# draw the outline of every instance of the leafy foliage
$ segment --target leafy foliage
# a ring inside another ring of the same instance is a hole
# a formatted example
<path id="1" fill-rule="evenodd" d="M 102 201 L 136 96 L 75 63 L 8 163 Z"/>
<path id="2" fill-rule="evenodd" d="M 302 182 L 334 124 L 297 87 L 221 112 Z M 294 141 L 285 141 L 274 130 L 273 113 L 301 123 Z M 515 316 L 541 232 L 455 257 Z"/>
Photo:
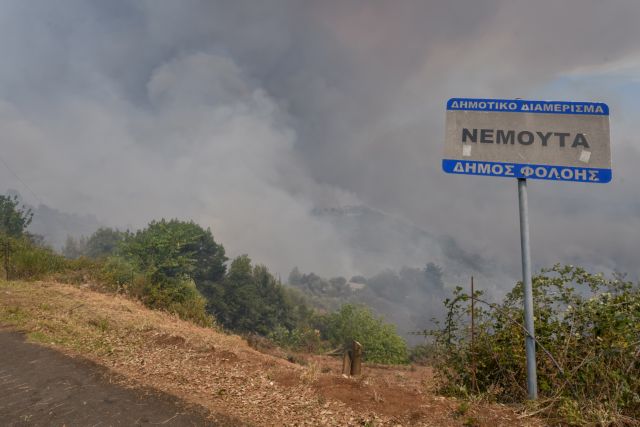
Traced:
<path id="1" fill-rule="evenodd" d="M 406 342 L 398 336 L 393 325 L 384 323 L 383 319 L 375 317 L 367 307 L 349 304 L 344 304 L 339 311 L 327 315 L 322 331 L 333 346 L 348 347 L 353 339 L 363 344 L 365 360 L 372 362 L 395 364 L 407 363 L 408 359 Z"/>
<path id="2" fill-rule="evenodd" d="M 205 309 L 206 301 L 198 291 L 193 281 L 182 278 L 166 278 L 161 281 L 153 280 L 149 280 L 143 281 L 142 294 L 141 298 L 145 305 L 151 308 L 165 310 L 177 314 L 179 317 L 190 320 L 202 326 L 213 326 L 213 318 L 207 314 Z"/>
<path id="3" fill-rule="evenodd" d="M 343 298 L 351 294 L 351 289 L 347 284 L 347 280 L 343 277 L 337 277 L 329 279 L 325 279 L 313 273 L 305 274 L 301 274 L 297 268 L 294 268 L 289 275 L 289 284 L 311 295 L 338 298 Z"/>
<path id="4" fill-rule="evenodd" d="M 120 231 L 110 228 L 101 227 L 88 238 L 84 244 L 84 255 L 93 258 L 103 258 L 115 254 L 118 249 L 121 242 L 123 241 L 126 234 Z"/>
<path id="5" fill-rule="evenodd" d="M 422 365 L 431 365 L 435 362 L 436 351 L 432 343 L 427 343 L 425 344 L 419 344 L 411 348 L 409 352 L 409 358 L 410 362 L 415 364 Z"/>
<path id="6" fill-rule="evenodd" d="M 608 424 L 640 417 L 640 290 L 619 276 L 608 280 L 601 274 L 590 274 L 580 267 L 556 265 L 533 278 L 534 307 L 536 326 L 539 392 L 541 396 L 552 400 L 551 411 L 566 422 L 581 424 L 589 423 Z M 502 401 L 518 401 L 526 399 L 526 362 L 524 350 L 524 330 L 522 326 L 522 284 L 518 283 L 501 304 L 485 308 L 476 306 L 475 346 L 471 348 L 468 328 L 469 298 L 459 287 L 452 298 L 444 301 L 449 313 L 441 329 L 433 332 L 438 356 L 436 366 L 446 391 L 453 393 L 490 393 Z M 473 390 L 473 382 L 470 368 L 472 357 L 477 361 L 477 389 Z M 481 299 L 480 292 L 474 296 Z"/>
<path id="7" fill-rule="evenodd" d="M 99 271 L 99 277 L 102 282 L 112 286 L 112 290 L 119 291 L 123 291 L 132 294 L 132 290 L 136 281 L 136 276 L 140 275 L 140 273 L 132 262 L 120 256 L 110 256 L 104 260 Z M 141 297 L 137 292 L 135 296 Z"/>
<path id="8" fill-rule="evenodd" d="M 210 230 L 205 230 L 193 222 L 185 222 L 174 219 L 169 221 L 163 219 L 159 221 L 152 221 L 147 228 L 126 236 L 119 254 L 130 260 L 141 271 L 148 272 L 154 281 L 160 282 L 168 278 L 187 278 L 193 280 L 198 288 L 203 287 L 208 283 L 221 280 L 224 275 L 226 258 L 224 248 L 216 243 Z"/>
<path id="9" fill-rule="evenodd" d="M 308 326 L 301 326 L 290 330 L 282 326 L 277 326 L 274 330 L 269 333 L 268 338 L 279 346 L 283 348 L 310 353 L 314 353 L 319 351 L 325 347 L 318 329 L 315 329 Z"/>
<path id="10" fill-rule="evenodd" d="M 176 220 L 152 221 L 146 228 L 135 233 L 124 234 L 116 230 L 100 229 L 87 240 L 87 253 L 95 257 L 100 257 L 117 252 L 106 258 L 100 273 L 100 278 L 117 289 L 138 298 L 151 308 L 167 310 L 202 325 L 212 325 L 212 318 L 206 311 L 206 300 L 198 289 L 206 289 L 213 281 L 221 279 L 225 271 L 225 256 L 223 247 L 215 242 L 210 230 L 205 230 L 195 223 Z"/>
<path id="11" fill-rule="evenodd" d="M 5 275 L 11 279 L 39 279 L 49 274 L 61 271 L 66 267 L 64 258 L 49 248 L 35 245 L 26 235 L 19 238 L 13 238 L 5 235 L 0 237 L 0 244 L 4 249 L 5 262 L 3 264 Z"/>
<path id="12" fill-rule="evenodd" d="M 17 195 L 11 196 L 0 195 L 0 233 L 10 237 L 17 238 L 22 237 L 33 218 L 33 213 L 31 209 L 20 205 L 20 200 Z"/>
<path id="13" fill-rule="evenodd" d="M 82 257 L 88 257 L 94 259 L 104 258 L 116 254 L 125 238 L 128 234 L 115 229 L 102 227 L 97 230 L 88 238 L 81 236 L 76 239 L 71 236 L 67 236 L 62 252 L 65 257 L 71 259 L 76 259 Z"/>
<path id="14" fill-rule="evenodd" d="M 20 205 L 20 200 L 17 195 L 11 196 L 0 195 L 0 251 L 3 259 L 2 266 L 6 278 L 14 279 L 27 278 L 39 278 L 49 273 L 58 271 L 64 267 L 63 258 L 56 254 L 50 249 L 43 246 L 40 236 L 29 234 L 26 230 L 32 220 L 33 216 L 31 209 Z"/>
<path id="15" fill-rule="evenodd" d="M 296 308 L 282 284 L 277 281 L 265 266 L 260 265 L 252 266 L 250 258 L 246 255 L 242 255 L 233 260 L 223 281 L 212 284 L 205 294 L 208 299 L 208 308 L 224 326 L 232 330 L 242 332 L 251 332 L 266 335 L 280 325 L 290 331 L 298 321 Z"/>

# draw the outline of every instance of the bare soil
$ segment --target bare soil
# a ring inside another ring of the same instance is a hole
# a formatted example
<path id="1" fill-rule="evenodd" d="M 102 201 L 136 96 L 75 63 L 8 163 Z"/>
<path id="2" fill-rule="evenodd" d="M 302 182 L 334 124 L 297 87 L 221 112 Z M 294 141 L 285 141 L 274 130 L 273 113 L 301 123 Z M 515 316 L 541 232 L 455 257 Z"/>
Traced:
<path id="1" fill-rule="evenodd" d="M 88 288 L 45 282 L 0 282 L 0 322 L 26 332 L 29 339 L 75 357 L 81 356 L 104 368 L 117 384 L 172 396 L 192 408 L 205 408 L 212 423 L 233 424 L 304 426 L 355 426 L 359 425 L 392 426 L 486 426 L 543 425 L 541 421 L 519 412 L 517 408 L 483 402 L 464 402 L 436 395 L 433 389 L 433 373 L 426 367 L 393 367 L 364 364 L 362 376 L 355 378 L 341 376 L 341 360 L 324 356 L 300 355 L 307 363 L 305 367 L 273 355 L 255 351 L 243 338 L 208 328 L 202 328 L 168 314 L 147 309 L 137 302 L 120 296 L 95 292 Z M 78 405 L 85 401 L 82 394 L 69 397 Z M 168 410 L 169 417 L 179 412 Z"/>

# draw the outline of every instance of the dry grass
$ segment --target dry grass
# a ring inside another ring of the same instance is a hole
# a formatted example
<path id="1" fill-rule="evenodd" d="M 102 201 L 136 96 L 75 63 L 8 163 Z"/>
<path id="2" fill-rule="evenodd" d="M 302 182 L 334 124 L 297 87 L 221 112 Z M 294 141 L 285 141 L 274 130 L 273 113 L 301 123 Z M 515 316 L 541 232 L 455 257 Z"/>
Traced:
<path id="1" fill-rule="evenodd" d="M 307 368 L 254 350 L 240 337 L 193 325 L 168 314 L 147 309 L 140 304 L 123 297 L 94 292 L 86 288 L 47 282 L 0 282 L 0 324 L 9 325 L 26 332 L 30 339 L 56 348 L 71 355 L 86 357 L 123 376 L 130 386 L 143 385 L 153 387 L 209 409 L 213 414 L 222 413 L 255 425 L 373 425 L 462 425 L 469 420 L 454 413 L 459 405 L 455 400 L 434 396 L 427 385 L 430 371 L 365 367 L 365 376 L 357 379 L 343 378 L 339 373 L 338 360 L 315 357 Z M 500 405 L 472 404 L 465 414 L 484 425 L 539 425 L 536 420 L 520 419 L 512 409 Z"/>

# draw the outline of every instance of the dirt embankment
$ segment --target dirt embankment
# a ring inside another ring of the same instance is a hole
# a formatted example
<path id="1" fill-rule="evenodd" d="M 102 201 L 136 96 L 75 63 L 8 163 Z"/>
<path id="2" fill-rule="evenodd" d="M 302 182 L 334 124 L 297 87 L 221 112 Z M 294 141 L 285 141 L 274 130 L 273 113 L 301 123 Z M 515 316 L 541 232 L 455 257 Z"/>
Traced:
<path id="1" fill-rule="evenodd" d="M 435 395 L 431 389 L 432 375 L 428 368 L 389 368 L 365 366 L 363 377 L 347 379 L 340 374 L 339 361 L 325 357 L 309 357 L 309 365 L 303 366 L 253 350 L 239 337 L 192 325 L 167 314 L 149 310 L 137 303 L 119 296 L 107 295 L 72 286 L 53 283 L 0 282 L 0 323 L 25 331 L 30 339 L 72 356 L 80 356 L 108 370 L 120 384 L 134 387 L 138 390 L 153 390 L 176 398 L 193 408 L 201 408 L 214 423 L 217 418 L 219 424 L 288 425 L 403 425 L 407 426 L 430 425 L 489 425 L 493 426 L 540 425 L 539 421 L 518 415 L 512 408 L 494 404 L 469 404 Z M 197 417 L 197 411 L 188 413 Z"/>

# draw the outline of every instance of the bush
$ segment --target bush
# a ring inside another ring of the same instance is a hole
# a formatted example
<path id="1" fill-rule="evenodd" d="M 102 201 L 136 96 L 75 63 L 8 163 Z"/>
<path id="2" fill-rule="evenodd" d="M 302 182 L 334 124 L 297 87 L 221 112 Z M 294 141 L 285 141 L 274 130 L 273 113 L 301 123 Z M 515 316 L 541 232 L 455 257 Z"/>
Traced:
<path id="1" fill-rule="evenodd" d="M 416 364 L 421 365 L 430 365 L 434 363 L 436 354 L 436 350 L 434 344 L 420 344 L 412 348 L 409 353 L 409 361 Z"/>
<path id="2" fill-rule="evenodd" d="M 319 330 L 306 327 L 297 327 L 291 330 L 289 330 L 282 326 L 277 326 L 268 336 L 268 338 L 280 347 L 296 351 L 303 351 L 309 353 L 314 353 L 318 351 L 322 348 L 322 343 Z"/>
<path id="3" fill-rule="evenodd" d="M 161 282 L 148 280 L 144 283 L 142 291 L 142 301 L 148 308 L 164 310 L 177 315 L 184 320 L 189 320 L 201 326 L 213 326 L 213 318 L 206 311 L 206 301 L 197 290 L 193 281 L 186 279 L 167 279 Z"/>
<path id="4" fill-rule="evenodd" d="M 65 258 L 64 262 L 65 266 L 63 270 L 55 273 L 50 276 L 53 280 L 65 283 L 76 284 L 85 284 L 90 282 L 95 286 L 100 281 L 97 272 L 99 272 L 102 265 L 101 262 L 84 257 L 79 257 L 81 258 L 71 259 Z"/>
<path id="5" fill-rule="evenodd" d="M 533 277 L 534 310 L 536 321 L 538 380 L 540 398 L 551 398 L 550 414 L 564 418 L 564 422 L 607 424 L 640 417 L 640 290 L 620 277 L 606 279 L 600 274 L 589 274 L 582 268 L 558 265 Z M 522 284 L 518 283 L 501 304 L 485 309 L 477 308 L 475 348 L 471 349 L 468 330 L 469 298 L 458 287 L 453 298 L 444 302 L 449 312 L 442 329 L 433 332 L 438 356 L 436 368 L 443 383 L 444 391 L 457 394 L 490 392 L 501 401 L 509 402 L 526 400 L 526 364 L 522 323 Z M 477 389 L 473 390 L 470 368 L 471 356 L 475 356 L 477 367 Z"/>
<path id="6" fill-rule="evenodd" d="M 141 301 L 149 308 L 163 310 L 177 315 L 182 319 L 191 321 L 202 326 L 212 326 L 214 322 L 212 317 L 206 311 L 206 301 L 197 290 L 193 281 L 186 278 L 169 278 L 153 279 L 151 273 L 139 271 L 133 264 L 123 257 L 111 256 L 106 258 L 95 260 L 83 257 L 73 260 L 64 260 L 65 264 L 64 270 L 54 276 L 56 279 L 71 283 L 87 282 L 90 278 L 97 282 L 102 290 L 113 292 L 119 292 Z"/>
<path id="7" fill-rule="evenodd" d="M 391 364 L 403 364 L 408 362 L 406 342 L 398 336 L 393 325 L 384 323 L 382 318 L 375 317 L 367 307 L 344 304 L 339 311 L 326 315 L 323 329 L 326 336 L 332 345 L 344 347 L 350 346 L 351 341 L 355 340 L 361 343 L 364 349 L 364 357 L 366 361 Z"/>
<path id="8" fill-rule="evenodd" d="M 127 287 L 130 291 L 135 282 L 135 278 L 138 273 L 134 265 L 124 258 L 116 256 L 112 256 L 107 258 L 106 258 L 99 271 L 99 277 L 101 281 L 114 291 L 124 291 Z"/>
<path id="9" fill-rule="evenodd" d="M 5 275 L 12 279 L 39 279 L 49 274 L 62 271 L 65 267 L 65 261 L 63 257 L 57 254 L 49 248 L 37 246 L 31 243 L 27 237 L 12 238 L 5 235 L 0 238 L 0 244 L 3 254 L 3 267 Z"/>
<path id="10" fill-rule="evenodd" d="M 40 241 L 41 237 L 26 233 L 26 229 L 32 220 L 33 216 L 31 209 L 20 205 L 20 199 L 17 195 L 11 196 L 0 195 L 0 248 L 2 259 L 2 267 L 5 278 L 14 279 L 31 279 L 40 278 L 46 274 L 59 271 L 64 267 L 64 259 L 48 248 L 36 244 L 36 241 Z"/>

